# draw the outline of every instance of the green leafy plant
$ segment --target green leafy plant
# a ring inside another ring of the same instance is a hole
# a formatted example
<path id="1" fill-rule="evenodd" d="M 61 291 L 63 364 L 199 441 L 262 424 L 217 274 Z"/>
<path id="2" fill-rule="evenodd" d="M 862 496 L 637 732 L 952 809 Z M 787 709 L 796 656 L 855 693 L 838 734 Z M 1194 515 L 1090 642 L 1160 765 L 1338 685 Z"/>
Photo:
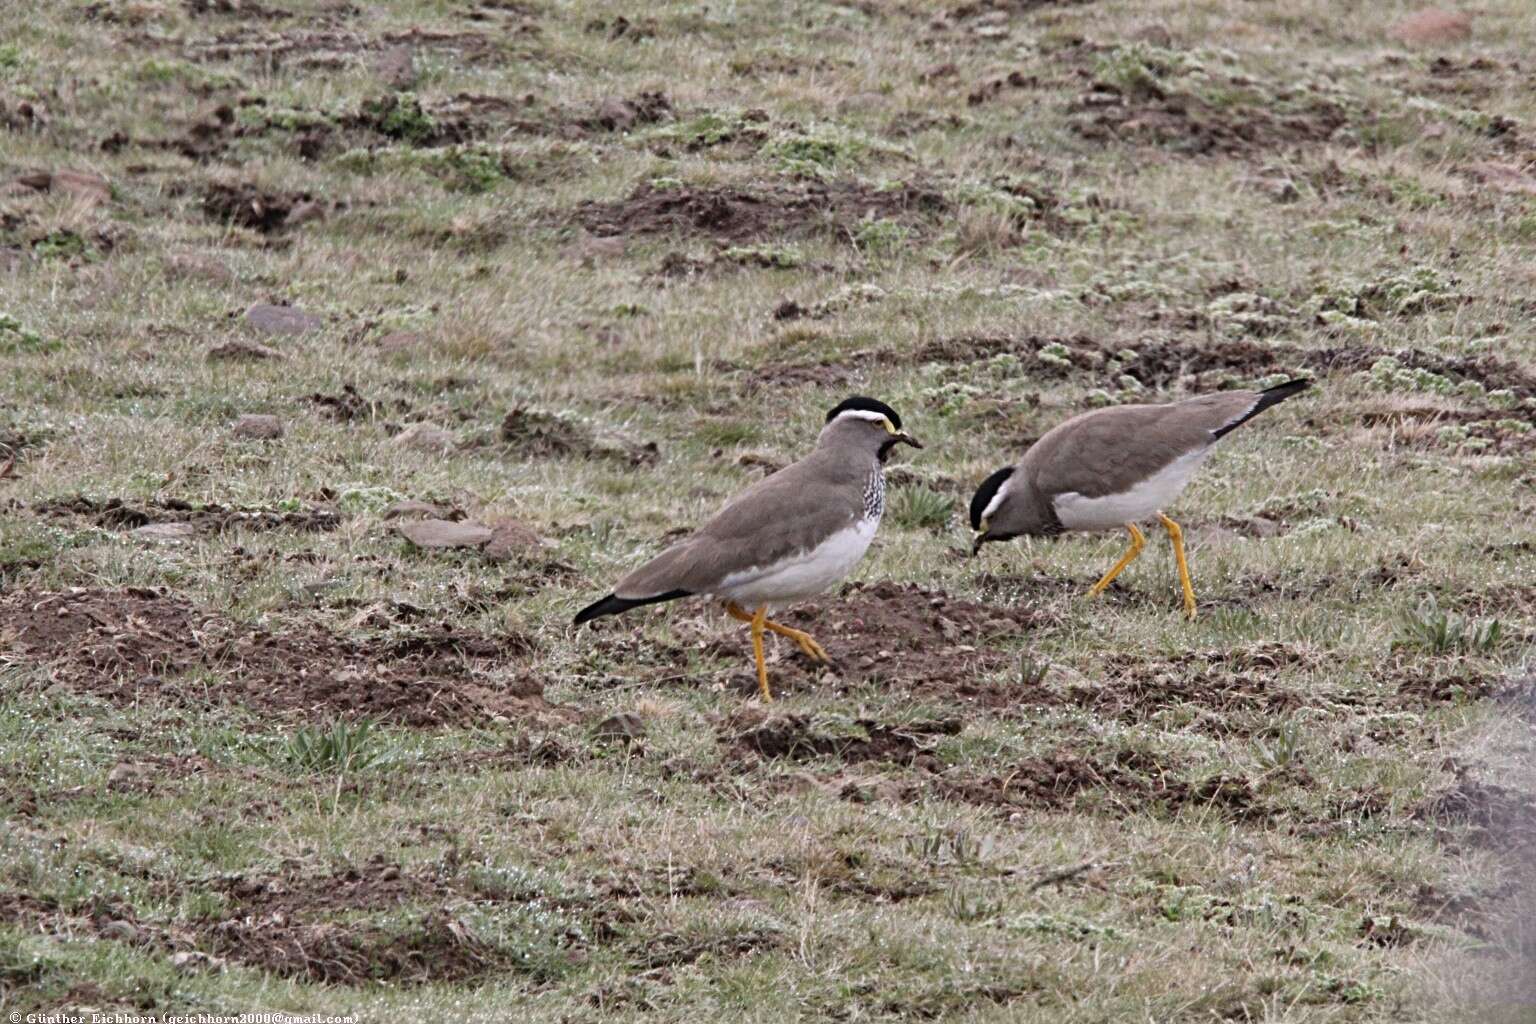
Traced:
<path id="1" fill-rule="evenodd" d="M 853 239 L 855 246 L 867 255 L 879 256 L 892 254 L 906 241 L 910 233 L 904 225 L 888 219 L 870 216 L 859 222 L 853 233 Z"/>
<path id="2" fill-rule="evenodd" d="M 363 770 L 383 763 L 389 754 L 372 719 L 363 718 L 352 722 L 337 719 L 329 728 L 309 726 L 301 727 L 282 741 L 275 754 L 268 754 L 269 760 L 275 761 L 296 772 L 307 774 L 344 774 Z"/>
<path id="3" fill-rule="evenodd" d="M 57 346 L 56 342 L 49 341 L 36 332 L 24 327 L 20 321 L 8 313 L 0 312 L 0 352 L 11 354 L 47 351 Z"/>
<path id="4" fill-rule="evenodd" d="M 947 525 L 953 513 L 953 499 L 924 486 L 903 486 L 895 489 L 889 504 L 889 509 L 893 522 L 900 527 L 910 529 L 940 529 Z"/>
<path id="5" fill-rule="evenodd" d="M 364 103 L 362 109 L 364 114 L 373 118 L 379 131 L 389 137 L 415 145 L 422 145 L 430 141 L 436 130 L 436 123 L 421 107 L 419 99 L 411 93 L 387 96 Z"/>
<path id="6" fill-rule="evenodd" d="M 1440 608 L 1432 595 L 1416 608 L 1403 614 L 1394 646 L 1412 647 L 1434 653 L 1469 653 L 1488 654 L 1497 650 L 1504 641 L 1503 623 L 1497 619 L 1468 619 Z"/>

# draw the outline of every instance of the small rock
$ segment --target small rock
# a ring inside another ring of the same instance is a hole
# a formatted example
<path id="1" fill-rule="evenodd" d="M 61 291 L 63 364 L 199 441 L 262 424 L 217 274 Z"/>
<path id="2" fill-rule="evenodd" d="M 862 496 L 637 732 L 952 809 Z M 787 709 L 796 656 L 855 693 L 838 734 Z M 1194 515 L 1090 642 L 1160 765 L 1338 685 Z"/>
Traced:
<path id="1" fill-rule="evenodd" d="M 1054 690 L 1073 689 L 1092 685 L 1084 674 L 1070 667 L 1052 662 L 1048 667 L 1042 679 L 1042 684 L 1045 688 Z"/>
<path id="2" fill-rule="evenodd" d="M 282 437 L 284 432 L 282 424 L 277 416 L 266 414 L 247 414 L 239 417 L 231 427 L 232 434 L 237 438 L 259 440 L 270 440 Z"/>
<path id="3" fill-rule="evenodd" d="M 114 920 L 108 922 L 100 928 L 99 934 L 104 938 L 122 942 L 133 943 L 139 939 L 139 931 L 132 923 L 122 920 Z"/>
<path id="4" fill-rule="evenodd" d="M 67 193 L 77 198 L 95 203 L 108 202 L 111 198 L 111 187 L 106 178 L 94 173 L 67 169 L 52 173 L 50 180 L 50 189 Z"/>
<path id="5" fill-rule="evenodd" d="M 134 781 L 144 777 L 147 773 L 146 766 L 130 762 L 119 762 L 109 771 L 107 779 L 109 785 L 114 784 Z"/>
<path id="6" fill-rule="evenodd" d="M 1453 42 L 1467 39 L 1471 36 L 1472 17 L 1468 14 L 1437 9 L 1427 9 L 1402 19 L 1388 32 L 1391 38 L 1404 43 L 1420 45 Z"/>
<path id="7" fill-rule="evenodd" d="M 399 518 L 428 518 L 437 519 L 442 517 L 444 510 L 430 503 L 412 499 L 408 499 L 394 503 L 383 511 L 382 518 L 386 521 Z"/>
<path id="8" fill-rule="evenodd" d="M 472 521 L 452 522 L 436 519 L 426 519 L 420 521 L 397 524 L 395 531 L 417 547 L 438 549 L 459 548 L 478 548 L 488 543 L 493 535 L 493 530 Z"/>
<path id="9" fill-rule="evenodd" d="M 603 742 L 618 742 L 627 746 L 644 739 L 646 735 L 645 723 L 635 714 L 626 712 L 613 715 L 600 722 L 593 730 L 594 739 Z"/>
<path id="10" fill-rule="evenodd" d="M 1300 198 L 1300 191 L 1291 179 L 1281 176 L 1246 178 L 1244 183 L 1267 196 L 1274 201 L 1280 203 L 1294 202 Z"/>
<path id="11" fill-rule="evenodd" d="M 1170 49 L 1173 44 L 1173 37 L 1167 26 L 1160 22 L 1151 22 L 1133 31 L 1130 36 L 1132 41 L 1144 42 L 1163 49 Z"/>
<path id="12" fill-rule="evenodd" d="M 538 533 L 524 523 L 508 518 L 503 518 L 490 522 L 493 534 L 485 549 L 485 554 L 492 559 L 500 560 L 515 555 L 537 550 L 543 546 L 544 540 Z"/>
<path id="13" fill-rule="evenodd" d="M 194 537 L 198 531 L 192 523 L 184 522 L 171 522 L 169 523 L 151 523 L 130 531 L 130 536 L 147 540 L 176 542 Z"/>
<path id="14" fill-rule="evenodd" d="M 302 335 L 319 329 L 324 325 L 320 319 L 296 307 L 259 303 L 250 307 L 245 314 L 245 321 L 258 332 L 274 335 Z"/>
<path id="15" fill-rule="evenodd" d="M 171 961 L 173 968 L 184 973 L 208 972 L 223 971 L 226 962 L 221 958 L 215 957 L 203 952 L 193 951 L 183 951 L 172 954 Z"/>
<path id="16" fill-rule="evenodd" d="M 184 278 L 198 277 L 217 283 L 227 283 L 233 280 L 233 275 L 229 268 L 219 259 L 210 255 L 194 254 L 173 254 L 165 260 L 166 269 L 173 275 Z"/>
<path id="17" fill-rule="evenodd" d="M 585 267 L 591 267 L 601 260 L 622 258 L 626 252 L 626 242 L 622 236 L 602 237 L 584 235 L 567 247 L 566 252 L 568 256 L 577 260 Z"/>
<path id="18" fill-rule="evenodd" d="M 599 103 L 592 117 L 592 121 L 597 125 L 608 130 L 627 130 L 635 125 L 641 116 L 635 105 L 624 99 L 609 97 Z"/>
<path id="19" fill-rule="evenodd" d="M 206 358 L 211 361 L 216 360 L 249 361 L 287 358 L 275 349 L 256 343 L 242 340 L 233 340 L 220 345 L 214 346 L 207 351 Z"/>
<path id="20" fill-rule="evenodd" d="M 406 331 L 395 331 L 382 336 L 377 343 L 377 347 L 381 352 L 390 353 L 398 353 L 417 349 L 423 346 L 426 339 L 418 333 Z"/>
<path id="21" fill-rule="evenodd" d="M 426 423 L 417 423 L 403 430 L 392 441 L 397 447 L 408 448 L 423 451 L 445 453 L 452 451 L 457 446 L 457 438 L 452 432 Z"/>
<path id="22" fill-rule="evenodd" d="M 417 76 L 413 49 L 407 45 L 398 45 L 382 52 L 374 63 L 374 71 L 383 83 L 396 90 L 407 90 L 415 84 Z"/>
<path id="23" fill-rule="evenodd" d="M 49 172 L 44 171 L 40 172 L 30 172 L 19 175 L 10 182 L 8 187 L 14 195 L 30 191 L 48 191 L 51 185 L 52 176 Z"/>
<path id="24" fill-rule="evenodd" d="M 1246 520 L 1243 525 L 1244 530 L 1252 537 L 1261 538 L 1270 538 L 1278 536 L 1282 529 L 1282 524 L 1272 519 L 1261 516 L 1255 516 Z"/>
<path id="25" fill-rule="evenodd" d="M 825 791 L 829 788 L 818 779 L 814 774 L 807 771 L 796 771 L 782 777 L 779 784 L 787 794 L 801 795 Z"/>
<path id="26" fill-rule="evenodd" d="M 283 222 L 285 227 L 295 227 L 311 221 L 323 219 L 325 215 L 325 205 L 319 202 L 311 200 L 306 200 L 298 203 L 290 209 Z"/>
<path id="27" fill-rule="evenodd" d="M 1497 191 L 1517 195 L 1536 196 L 1536 178 L 1526 172 L 1518 165 L 1490 161 L 1472 165 L 1466 168 L 1468 174 L 1475 180 Z"/>

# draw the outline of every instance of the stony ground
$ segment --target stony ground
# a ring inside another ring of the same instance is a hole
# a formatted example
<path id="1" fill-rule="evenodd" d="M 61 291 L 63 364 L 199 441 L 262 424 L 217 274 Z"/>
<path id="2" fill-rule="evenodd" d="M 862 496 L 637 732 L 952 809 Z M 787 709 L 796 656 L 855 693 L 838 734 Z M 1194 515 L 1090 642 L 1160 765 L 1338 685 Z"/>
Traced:
<path id="1" fill-rule="evenodd" d="M 1525 0 L 1487 0 L 1466 16 L 1385 4 L 978 0 L 627 5 L 543 0 L 75 0 L 0 7 L 0 996 L 6 1009 L 319 1010 L 377 1020 L 1536 1021 L 1536 624 L 1536 64 L 1536 24 Z M 654 608 L 576 632 L 570 615 L 740 487 L 805 452 L 826 409 L 854 391 L 891 401 L 928 446 L 893 463 L 890 510 L 872 554 L 847 587 L 787 614 L 833 652 L 830 670 L 774 643 L 775 706 L 756 702 L 744 629 L 706 606 Z M 992 547 L 971 561 L 963 507 L 976 483 L 1060 419 L 1091 405 L 1158 399 L 1305 374 L 1319 386 L 1232 435 L 1173 512 L 1188 528 L 1202 615 L 1186 624 L 1163 538 L 1097 603 L 1082 594 L 1124 544 L 1118 536 Z"/>

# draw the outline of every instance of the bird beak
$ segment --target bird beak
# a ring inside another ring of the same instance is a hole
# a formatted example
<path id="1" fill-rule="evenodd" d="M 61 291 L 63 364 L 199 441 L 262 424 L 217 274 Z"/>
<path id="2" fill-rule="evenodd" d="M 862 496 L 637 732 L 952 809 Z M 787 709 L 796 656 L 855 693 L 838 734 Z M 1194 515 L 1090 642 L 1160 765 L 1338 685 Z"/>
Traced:
<path id="1" fill-rule="evenodd" d="M 894 439 L 899 442 L 904 443 L 918 449 L 925 447 L 915 438 L 906 432 L 899 432 L 894 435 Z"/>
<path id="2" fill-rule="evenodd" d="M 979 553 L 980 547 L 989 539 L 987 533 L 984 531 L 978 534 L 974 540 L 971 553 L 971 557 L 976 557 Z"/>

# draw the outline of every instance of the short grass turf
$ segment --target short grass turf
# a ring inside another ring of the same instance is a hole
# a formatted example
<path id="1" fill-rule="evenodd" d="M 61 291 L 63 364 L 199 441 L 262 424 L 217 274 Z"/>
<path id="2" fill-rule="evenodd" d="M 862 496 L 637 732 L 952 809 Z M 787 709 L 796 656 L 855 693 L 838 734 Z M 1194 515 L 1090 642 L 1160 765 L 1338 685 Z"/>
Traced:
<path id="1" fill-rule="evenodd" d="M 1535 20 L 1523 0 L 1492 0 L 1437 27 L 1401 3 L 1059 2 L 552 3 L 547 0 L 76 0 L 0 8 L 0 998 L 14 1010 L 321 1011 L 373 1020 L 1533 1021 L 1536 698 L 1533 694 L 1536 202 Z M 807 450 L 825 410 L 852 392 L 890 401 L 928 447 L 896 458 L 882 534 L 849 586 L 788 614 L 838 659 L 825 670 L 774 640 L 775 707 L 756 704 L 745 630 L 709 607 L 669 605 L 573 631 L 570 615 L 740 487 Z M 1058 420 L 1093 405 L 1161 399 L 1302 375 L 1317 386 L 1231 435 L 1172 512 L 1189 535 L 1201 617 L 1186 624 L 1162 535 L 1098 602 L 1083 593 L 1123 548 L 1118 535 L 992 547 L 972 561 L 963 507 L 976 484 Z M 409 500 L 495 532 L 484 548 L 418 547 Z"/>

